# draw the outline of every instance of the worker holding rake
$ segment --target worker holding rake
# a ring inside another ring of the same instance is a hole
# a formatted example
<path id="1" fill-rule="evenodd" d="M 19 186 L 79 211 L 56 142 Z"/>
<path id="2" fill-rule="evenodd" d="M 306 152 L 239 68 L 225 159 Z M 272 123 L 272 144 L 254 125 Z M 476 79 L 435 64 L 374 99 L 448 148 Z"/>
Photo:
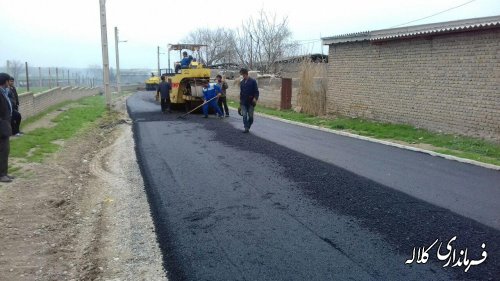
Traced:
<path id="1" fill-rule="evenodd" d="M 204 104 L 202 108 L 203 110 L 204 118 L 208 118 L 208 113 L 209 107 L 211 107 L 215 109 L 219 118 L 223 118 L 224 116 L 219 107 L 217 103 L 217 98 L 215 97 L 220 97 L 222 93 L 222 91 L 220 87 L 217 83 L 209 83 L 208 81 L 204 81 L 203 84 L 203 88 L 202 90 L 203 94 Z"/>

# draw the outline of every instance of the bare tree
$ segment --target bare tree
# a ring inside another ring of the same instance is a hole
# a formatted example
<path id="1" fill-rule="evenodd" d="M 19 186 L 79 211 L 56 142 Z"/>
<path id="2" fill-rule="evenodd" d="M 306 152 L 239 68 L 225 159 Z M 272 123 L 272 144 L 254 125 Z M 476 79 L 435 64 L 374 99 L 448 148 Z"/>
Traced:
<path id="1" fill-rule="evenodd" d="M 247 65 L 251 68 L 256 68 L 264 72 L 269 71 L 272 65 L 278 60 L 286 55 L 295 48 L 296 44 L 291 41 L 291 32 L 288 27 L 288 17 L 278 19 L 275 13 L 273 14 L 261 10 L 257 19 L 250 17 L 237 32 L 236 52 L 242 64 Z"/>
<path id="2" fill-rule="evenodd" d="M 248 68 L 252 68 L 252 52 L 251 41 L 252 43 L 251 36 L 251 32 L 250 34 L 243 24 L 242 28 L 236 29 L 235 34 L 233 38 L 232 45 L 236 58 L 239 64 Z"/>
<path id="3" fill-rule="evenodd" d="M 288 27 L 288 17 L 278 19 L 275 13 L 268 13 L 261 9 L 257 18 L 251 17 L 243 23 L 241 27 L 234 30 L 220 28 L 213 30 L 202 28 L 189 33 L 184 40 L 188 43 L 204 44 L 208 47 L 204 50 L 198 51 L 198 57 L 207 65 L 226 62 L 236 63 L 251 69 L 256 69 L 266 72 L 270 70 L 272 65 L 278 60 L 282 58 L 296 53 L 298 44 L 291 40 L 291 32 Z"/>
<path id="4" fill-rule="evenodd" d="M 229 29 L 222 28 L 218 28 L 214 30 L 209 29 L 205 28 L 200 28 L 188 34 L 188 36 L 183 40 L 187 43 L 190 43 L 207 45 L 207 47 L 197 51 L 197 55 L 200 60 L 206 64 L 209 65 L 216 63 L 228 62 L 232 59 L 231 57 L 234 52 L 232 51 L 233 31 Z"/>

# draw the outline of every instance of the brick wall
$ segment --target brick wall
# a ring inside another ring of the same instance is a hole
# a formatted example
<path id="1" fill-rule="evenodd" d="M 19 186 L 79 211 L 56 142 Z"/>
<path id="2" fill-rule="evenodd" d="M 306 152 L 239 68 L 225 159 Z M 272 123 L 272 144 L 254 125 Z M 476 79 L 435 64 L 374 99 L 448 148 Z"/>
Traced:
<path id="1" fill-rule="evenodd" d="M 339 114 L 352 117 L 361 117 L 385 122 L 409 124 L 439 132 L 454 133 L 483 138 L 499 142 L 500 138 L 500 29 L 483 30 L 381 42 L 374 45 L 367 41 L 330 45 L 329 52 L 327 103 L 327 113 Z"/>
<path id="2" fill-rule="evenodd" d="M 259 89 L 259 100 L 258 104 L 267 107 L 274 108 L 278 109 L 280 107 L 281 95 L 281 78 L 260 77 L 256 79 Z M 234 100 L 239 101 L 240 88 L 239 85 L 239 80 L 227 80 L 228 86 L 227 94 L 229 98 Z M 293 79 L 292 86 L 292 107 L 297 106 L 297 96 L 299 87 L 300 79 Z"/>
<path id="3" fill-rule="evenodd" d="M 90 88 L 68 87 L 63 88 L 56 88 L 40 93 L 35 94 L 31 93 L 26 93 L 19 96 L 20 107 L 19 105 L 20 112 L 24 119 L 35 115 L 45 110 L 51 106 L 55 105 L 62 102 L 70 100 L 76 100 L 80 99 L 84 97 L 95 95 L 99 93 L 99 89 L 95 88 L 91 89 Z"/>

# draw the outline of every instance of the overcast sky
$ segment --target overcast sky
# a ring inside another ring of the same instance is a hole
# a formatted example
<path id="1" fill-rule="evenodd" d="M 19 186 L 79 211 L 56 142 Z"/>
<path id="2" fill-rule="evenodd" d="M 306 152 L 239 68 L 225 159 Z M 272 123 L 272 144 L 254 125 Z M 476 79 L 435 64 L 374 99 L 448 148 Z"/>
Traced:
<path id="1" fill-rule="evenodd" d="M 294 40 L 300 40 L 304 49 L 318 52 L 322 51 L 320 38 L 347 33 L 388 28 L 410 21 L 426 17 L 470 1 L 471 0 L 422 0 L 418 1 L 402 0 L 393 1 L 389 0 L 326 0 L 290 1 L 258 0 L 236 1 L 220 0 L 216 1 L 196 0 L 183 1 L 179 0 L 106 0 L 110 66 L 115 67 L 114 26 L 120 29 L 120 39 L 129 41 L 120 44 L 120 68 L 142 68 L 155 69 L 157 65 L 156 49 L 158 45 L 164 53 L 167 44 L 180 42 L 189 32 L 201 27 L 218 28 L 236 28 L 251 16 L 256 17 L 260 9 L 288 18 Z M 6 60 L 27 61 L 31 66 L 54 67 L 80 67 L 85 68 L 91 65 L 102 64 L 99 13 L 99 0 L 0 0 L 1 7 L 0 25 L 4 31 L 0 40 L 0 65 L 5 66 Z M 476 0 L 463 6 L 408 25 L 414 25 L 479 17 L 500 15 L 500 0 Z M 161 68 L 166 68 L 167 55 L 160 55 Z M 177 59 L 178 53 L 171 52 L 172 61 Z"/>

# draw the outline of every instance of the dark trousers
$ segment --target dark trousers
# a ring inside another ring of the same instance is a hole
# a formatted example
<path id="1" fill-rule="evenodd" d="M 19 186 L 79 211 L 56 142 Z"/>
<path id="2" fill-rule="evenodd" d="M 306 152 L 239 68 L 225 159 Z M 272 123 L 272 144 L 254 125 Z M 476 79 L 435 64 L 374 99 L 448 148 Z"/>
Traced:
<path id="1" fill-rule="evenodd" d="M 8 171 L 8 160 L 10 149 L 10 141 L 8 137 L 6 138 L 0 138 L 0 177 L 5 176 L 7 175 Z"/>
<path id="2" fill-rule="evenodd" d="M 229 116 L 229 112 L 227 104 L 226 96 L 220 96 L 218 100 L 218 105 L 221 110 L 226 116 Z"/>
<path id="3" fill-rule="evenodd" d="M 241 104 L 241 110 L 243 118 L 244 128 L 246 129 L 250 129 L 250 128 L 253 123 L 254 106 L 250 104 L 247 105 Z"/>
<path id="4" fill-rule="evenodd" d="M 12 134 L 15 135 L 20 132 L 20 126 L 22 118 L 21 114 L 16 110 L 13 110 L 11 120 Z"/>
<path id="5" fill-rule="evenodd" d="M 162 97 L 161 100 L 161 111 L 164 112 L 168 112 L 166 111 L 170 112 L 171 111 L 170 107 L 171 101 L 170 103 L 170 99 L 169 97 L 165 98 Z"/>

